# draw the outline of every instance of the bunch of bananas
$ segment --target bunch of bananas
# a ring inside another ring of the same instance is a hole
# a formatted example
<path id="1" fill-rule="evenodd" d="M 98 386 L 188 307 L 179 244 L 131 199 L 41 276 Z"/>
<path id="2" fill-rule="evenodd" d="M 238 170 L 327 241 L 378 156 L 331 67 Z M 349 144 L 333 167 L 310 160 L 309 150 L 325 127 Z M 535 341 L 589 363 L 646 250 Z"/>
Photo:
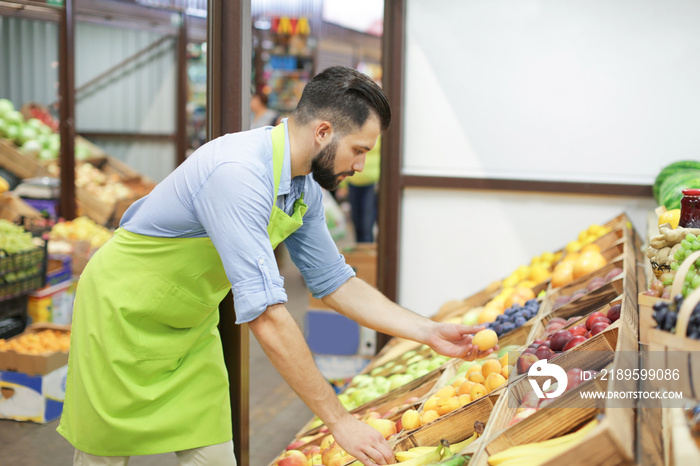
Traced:
<path id="1" fill-rule="evenodd" d="M 490 456 L 487 461 L 490 466 L 531 466 L 543 464 L 552 458 L 567 450 L 580 441 L 592 430 L 599 424 L 597 418 L 591 421 L 575 432 L 545 441 L 516 446 L 507 449 Z"/>
<path id="2" fill-rule="evenodd" d="M 404 466 L 424 466 L 438 464 L 445 466 L 458 466 L 468 463 L 468 458 L 458 454 L 453 454 L 461 451 L 468 445 L 478 438 L 479 434 L 475 431 L 472 436 L 461 442 L 451 445 L 446 440 L 442 440 L 439 446 L 420 446 L 411 448 L 408 450 L 395 453 L 395 456 L 398 463 Z"/>

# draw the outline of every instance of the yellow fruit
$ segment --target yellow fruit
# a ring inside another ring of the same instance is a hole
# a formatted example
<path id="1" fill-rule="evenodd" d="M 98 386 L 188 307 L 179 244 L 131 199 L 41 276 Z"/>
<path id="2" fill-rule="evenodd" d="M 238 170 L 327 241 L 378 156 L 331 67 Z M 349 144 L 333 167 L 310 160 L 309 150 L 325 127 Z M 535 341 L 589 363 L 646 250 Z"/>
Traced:
<path id="1" fill-rule="evenodd" d="M 453 381 L 451 385 L 456 389 L 457 389 L 461 386 L 464 381 L 466 381 L 466 377 L 464 376 L 459 376 Z"/>
<path id="2" fill-rule="evenodd" d="M 484 308 L 479 315 L 477 320 L 478 324 L 482 324 L 495 321 L 498 315 L 502 314 L 505 307 L 500 307 L 502 305 L 496 304 L 489 306 L 490 302 L 484 306 Z"/>
<path id="3" fill-rule="evenodd" d="M 576 279 L 593 272 L 599 269 L 607 264 L 607 261 L 603 255 L 597 252 L 592 251 L 584 255 L 581 255 L 575 263 L 573 270 L 573 278 Z"/>
<path id="4" fill-rule="evenodd" d="M 501 373 L 502 367 L 499 361 L 494 359 L 484 361 L 482 368 L 482 375 L 486 378 L 493 373 Z"/>
<path id="5" fill-rule="evenodd" d="M 666 224 L 670 225 L 672 229 L 676 229 L 679 223 L 681 210 L 679 209 L 673 209 L 665 212 L 660 215 L 658 221 L 658 226 Z"/>
<path id="6" fill-rule="evenodd" d="M 472 388 L 470 394 L 471 400 L 473 401 L 486 395 L 487 391 L 485 386 L 480 383 L 476 383 Z"/>
<path id="7" fill-rule="evenodd" d="M 551 275 L 548 269 L 548 266 L 542 265 L 538 265 L 531 268 L 530 280 L 536 284 L 538 284 L 549 279 L 550 275 Z"/>
<path id="8" fill-rule="evenodd" d="M 508 379 L 513 370 L 513 366 L 511 365 L 506 365 L 505 367 L 504 365 L 500 373 L 504 378 Z"/>
<path id="9" fill-rule="evenodd" d="M 468 380 L 467 380 L 461 384 L 457 392 L 459 396 L 465 395 L 466 394 L 470 394 L 471 390 L 471 389 L 475 384 L 475 383 Z"/>
<path id="10" fill-rule="evenodd" d="M 486 388 L 487 392 L 494 390 L 502 385 L 506 383 L 506 378 L 499 373 L 492 373 L 485 380 L 484 384 Z"/>
<path id="11" fill-rule="evenodd" d="M 480 384 L 484 382 L 485 378 L 482 373 L 478 372 L 474 372 L 468 375 L 468 380 L 477 384 Z"/>
<path id="12" fill-rule="evenodd" d="M 498 338 L 497 333 L 493 330 L 489 329 L 485 329 L 478 332 L 473 336 L 472 340 L 472 344 L 477 345 L 481 351 L 489 350 L 498 344 Z"/>
<path id="13" fill-rule="evenodd" d="M 428 410 L 423 412 L 421 416 L 421 421 L 422 425 L 425 425 L 439 418 L 439 416 L 440 416 L 436 410 Z"/>
<path id="14" fill-rule="evenodd" d="M 557 267 L 561 266 L 561 263 L 570 262 L 575 263 L 575 262 L 579 257 L 579 253 L 577 252 L 570 252 L 564 256 L 560 264 L 557 265 Z"/>
<path id="15" fill-rule="evenodd" d="M 592 243 L 584 246 L 581 250 L 581 254 L 585 254 L 591 252 L 596 252 L 600 253 L 601 249 L 599 245 Z"/>
<path id="16" fill-rule="evenodd" d="M 423 409 L 424 413 L 426 411 L 435 410 L 437 406 L 438 397 L 434 396 L 429 397 L 424 404 Z"/>
<path id="17" fill-rule="evenodd" d="M 470 394 L 462 394 L 458 396 L 458 398 L 460 406 L 463 406 L 470 403 L 471 402 L 471 398 Z"/>
<path id="18" fill-rule="evenodd" d="M 332 434 L 329 434 L 324 437 L 323 438 L 320 444 L 321 449 L 324 450 L 328 448 L 333 442 L 334 444 L 334 438 Z"/>
<path id="19" fill-rule="evenodd" d="M 517 361 L 519 354 L 518 352 L 510 351 L 506 353 L 499 359 L 502 368 L 503 367 L 504 367 L 508 365 L 514 366 Z"/>
<path id="20" fill-rule="evenodd" d="M 582 247 L 581 240 L 577 240 L 569 242 L 565 248 L 566 252 L 570 253 L 579 251 Z"/>
<path id="21" fill-rule="evenodd" d="M 434 395 L 438 398 L 449 398 L 456 395 L 456 390 L 452 385 L 448 385 L 439 389 Z"/>
<path id="22" fill-rule="evenodd" d="M 9 184 L 5 178 L 1 177 L 0 178 L 0 194 L 5 192 L 9 191 Z"/>
<path id="23" fill-rule="evenodd" d="M 561 262 L 555 269 L 552 275 L 551 280 L 551 284 L 553 288 L 557 288 L 566 285 L 574 281 L 573 270 L 573 262 Z"/>
<path id="24" fill-rule="evenodd" d="M 440 398 L 438 401 L 438 405 L 436 410 L 439 415 L 443 415 L 448 413 L 460 407 L 458 397 L 455 396 L 447 398 Z"/>
<path id="25" fill-rule="evenodd" d="M 419 413 L 414 409 L 410 409 L 405 411 L 401 419 L 401 424 L 404 430 L 411 430 L 417 428 L 421 426 L 421 417 Z"/>
<path id="26" fill-rule="evenodd" d="M 465 375 L 467 378 L 468 379 L 469 374 L 476 372 L 479 372 L 479 374 L 482 370 L 482 365 L 476 364 L 472 366 L 466 371 Z"/>

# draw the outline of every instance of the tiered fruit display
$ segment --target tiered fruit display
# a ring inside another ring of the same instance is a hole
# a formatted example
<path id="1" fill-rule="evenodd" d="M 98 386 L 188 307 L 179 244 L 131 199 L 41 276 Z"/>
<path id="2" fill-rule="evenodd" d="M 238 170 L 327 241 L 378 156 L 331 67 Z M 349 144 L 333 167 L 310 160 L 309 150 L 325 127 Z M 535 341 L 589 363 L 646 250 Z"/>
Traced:
<path id="1" fill-rule="evenodd" d="M 89 241 L 93 249 L 99 248 L 113 236 L 113 231 L 98 224 L 88 217 L 82 216 L 70 221 L 62 221 L 55 224 L 52 228 L 49 234 L 50 243 L 48 247 L 52 248 L 54 242 L 68 241 L 73 240 Z"/>
<path id="2" fill-rule="evenodd" d="M 7 340 L 0 338 L 0 351 L 11 351 L 22 354 L 36 355 L 57 352 L 68 352 L 70 343 L 70 331 L 60 331 L 49 329 L 36 332 L 23 334 L 15 338 Z"/>
<path id="3" fill-rule="evenodd" d="M 522 445 L 514 446 L 492 455 L 488 459 L 489 466 L 510 465 L 526 465 L 543 464 L 558 455 L 570 449 L 573 445 L 577 444 L 583 440 L 589 432 L 593 430 L 598 424 L 597 417 L 576 431 L 550 440 Z"/>
<path id="4" fill-rule="evenodd" d="M 609 326 L 620 318 L 621 304 L 615 304 L 605 313 L 598 311 L 589 314 L 584 323 L 567 329 L 563 327 L 572 323 L 573 318 L 566 320 L 559 318 L 552 318 L 545 329 L 545 339 L 535 339 L 523 352 L 517 360 L 515 367 L 518 374 L 525 374 L 534 363 L 541 359 L 550 360 L 560 353 L 567 351 L 603 331 Z"/>
<path id="5" fill-rule="evenodd" d="M 653 317 L 657 324 L 656 328 L 667 331 L 672 333 L 676 333 L 676 326 L 678 311 L 681 307 L 684 301 L 683 295 L 676 295 L 672 301 L 659 301 L 654 304 L 654 308 Z M 686 336 L 696 340 L 700 340 L 700 302 L 694 308 L 692 312 L 688 323 Z"/>

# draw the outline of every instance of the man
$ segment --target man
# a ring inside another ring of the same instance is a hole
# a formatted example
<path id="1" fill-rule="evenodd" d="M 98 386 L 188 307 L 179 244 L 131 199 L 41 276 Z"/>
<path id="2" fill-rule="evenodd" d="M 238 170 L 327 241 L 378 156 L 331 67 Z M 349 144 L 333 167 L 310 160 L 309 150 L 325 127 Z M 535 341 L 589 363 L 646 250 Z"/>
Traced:
<path id="1" fill-rule="evenodd" d="M 355 276 L 338 251 L 325 226 L 320 188 L 333 189 L 345 177 L 362 170 L 365 158 L 391 120 L 387 98 L 369 78 L 349 68 L 332 67 L 315 77 L 306 87 L 294 115 L 278 126 L 225 135 L 202 146 L 148 195 L 134 204 L 125 214 L 114 237 L 93 256 L 80 279 L 76 296 L 64 414 L 57 430 L 76 447 L 75 464 L 126 464 L 129 456 L 175 451 L 182 464 L 234 465 L 227 378 L 217 328 L 219 303 L 232 288 L 237 322 L 246 322 L 273 364 L 298 395 L 329 428 L 339 445 L 366 465 L 394 463 L 392 452 L 380 433 L 346 412 L 315 365 L 303 335 L 284 305 L 287 299 L 272 251 L 283 240 L 311 292 L 339 312 L 367 327 L 430 345 L 441 354 L 472 359 L 481 354 L 470 342 L 476 328 L 437 323 L 399 307 Z"/>
<path id="2" fill-rule="evenodd" d="M 250 102 L 251 118 L 251 123 L 250 130 L 269 125 L 274 126 L 280 116 L 273 110 L 268 108 L 268 96 L 259 92 L 253 95 Z"/>

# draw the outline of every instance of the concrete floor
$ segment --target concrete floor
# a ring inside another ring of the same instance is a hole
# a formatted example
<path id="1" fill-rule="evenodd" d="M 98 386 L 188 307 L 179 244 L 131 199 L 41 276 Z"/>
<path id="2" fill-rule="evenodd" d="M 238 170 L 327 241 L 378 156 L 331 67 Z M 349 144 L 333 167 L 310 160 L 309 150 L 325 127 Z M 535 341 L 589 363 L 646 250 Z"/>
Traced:
<path id="1" fill-rule="evenodd" d="M 311 412 L 296 395 L 272 366 L 251 333 L 250 344 L 250 466 L 266 466 L 282 451 L 295 435 L 313 416 Z M 0 465 L 35 466 L 57 466 L 72 465 L 74 448 L 55 431 L 59 420 L 44 425 L 6 420 L 0 420 Z M 305 286 L 300 274 L 284 252 L 281 256 L 281 272 L 285 279 L 285 286 L 289 297 L 288 308 L 301 328 L 308 303 Z M 132 458 L 129 464 L 133 466 L 174 466 L 178 464 L 173 453 Z"/>

